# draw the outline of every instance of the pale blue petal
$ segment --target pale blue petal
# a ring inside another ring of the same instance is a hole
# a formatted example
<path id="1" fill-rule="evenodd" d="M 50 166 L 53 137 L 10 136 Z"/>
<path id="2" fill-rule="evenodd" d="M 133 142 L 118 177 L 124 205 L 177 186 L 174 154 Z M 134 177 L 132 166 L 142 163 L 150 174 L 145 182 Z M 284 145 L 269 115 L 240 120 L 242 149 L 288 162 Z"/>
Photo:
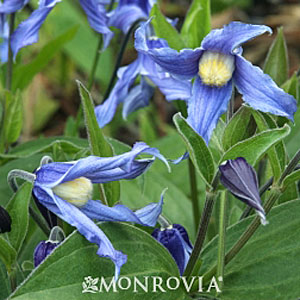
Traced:
<path id="1" fill-rule="evenodd" d="M 151 19 L 138 28 L 135 33 L 135 48 L 140 52 L 150 56 L 151 58 L 167 72 L 171 73 L 175 77 L 182 79 L 189 79 L 195 76 L 198 72 L 198 65 L 200 57 L 203 51 L 199 48 L 193 50 L 191 49 L 184 49 L 179 52 L 175 50 L 168 47 L 156 48 L 150 49 L 148 44 L 147 35 L 147 28 Z"/>
<path id="2" fill-rule="evenodd" d="M 253 66 L 249 61 L 238 55 L 236 57 L 236 67 L 233 78 L 234 78 L 234 82 L 238 90 L 242 95 L 245 102 L 255 109 L 266 112 L 286 117 L 293 121 L 293 116 L 297 109 L 296 101 L 294 97 L 286 93 L 280 88 L 276 84 L 269 75 L 263 73 L 263 72 L 259 67 Z"/>
<path id="3" fill-rule="evenodd" d="M 4 14 L 0 14 L 0 38 L 2 39 L 2 43 L 0 45 L 0 63 L 2 64 L 7 62 L 8 58 L 8 47 L 9 29 L 9 25 L 7 21 L 6 20 L 6 15 Z"/>
<path id="4" fill-rule="evenodd" d="M 7 14 L 11 14 L 17 11 L 18 10 L 22 9 L 29 1 L 30 0 L 4 0 L 2 4 L 0 1 L 0 13 Z"/>
<path id="5" fill-rule="evenodd" d="M 142 67 L 142 60 L 138 57 L 139 58 L 126 67 L 119 69 L 118 74 L 118 80 L 115 85 L 108 98 L 104 102 L 104 103 L 95 107 L 95 113 L 98 123 L 101 128 L 103 127 L 111 121 L 116 111 L 118 105 L 123 102 L 128 95 L 130 87 L 132 86 Z"/>
<path id="6" fill-rule="evenodd" d="M 142 76 L 141 81 L 141 83 L 130 90 L 129 94 L 127 96 L 124 100 L 123 110 L 122 114 L 124 119 L 126 119 L 129 114 L 141 108 L 149 105 L 149 102 L 153 95 L 155 90 L 153 86 L 147 83 L 145 79 Z"/>
<path id="7" fill-rule="evenodd" d="M 106 49 L 110 42 L 114 34 L 113 33 L 108 27 L 108 18 L 106 14 L 106 9 L 105 5 L 101 3 L 94 0 L 80 0 L 80 3 L 86 14 L 90 25 L 95 31 L 103 35 L 103 49 Z"/>
<path id="8" fill-rule="evenodd" d="M 37 42 L 38 40 L 39 29 L 45 20 L 47 16 L 57 3 L 62 0 L 45 0 L 40 2 L 39 7 L 31 14 L 29 18 L 24 21 L 20 24 L 12 35 L 11 40 L 11 47 L 13 54 L 15 60 L 17 54 L 20 49 L 24 47 L 32 44 Z"/>
<path id="9" fill-rule="evenodd" d="M 214 87 L 208 86 L 202 83 L 200 77 L 197 77 L 194 83 L 193 89 L 193 93 L 192 97 L 188 103 L 188 116 L 187 121 L 201 137 L 208 143 L 213 130 L 215 128 L 220 117 L 227 109 L 227 105 L 231 97 L 232 93 L 232 80 L 229 81 L 225 86 L 221 87 Z"/>
<path id="10" fill-rule="evenodd" d="M 231 22 L 230 24 L 226 25 L 221 29 L 216 29 L 211 31 L 202 41 L 201 46 L 203 49 L 213 51 L 225 53 L 237 53 L 241 54 L 240 49 L 239 50 L 240 45 L 254 38 L 267 32 L 271 34 L 272 30 L 268 26 L 260 25 L 255 25 L 247 24 L 239 22 Z"/>

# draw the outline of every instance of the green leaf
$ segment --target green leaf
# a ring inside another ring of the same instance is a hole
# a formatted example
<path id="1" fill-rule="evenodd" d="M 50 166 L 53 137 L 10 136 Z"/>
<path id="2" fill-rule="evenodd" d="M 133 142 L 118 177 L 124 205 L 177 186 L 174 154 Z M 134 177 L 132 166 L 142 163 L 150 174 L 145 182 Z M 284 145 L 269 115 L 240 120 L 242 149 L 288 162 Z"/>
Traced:
<path id="1" fill-rule="evenodd" d="M 33 187 L 31 183 L 27 182 L 22 185 L 14 195 L 9 202 L 7 208 L 6 208 L 12 219 L 11 230 L 8 234 L 8 238 L 12 246 L 13 246 L 17 253 L 19 252 L 27 233 L 28 226 L 29 222 L 29 205 L 31 197 L 32 191 L 32 187 Z"/>
<path id="2" fill-rule="evenodd" d="M 11 298 L 20 300 L 25 299 L 66 299 L 101 299 L 101 296 L 107 300 L 114 299 L 132 299 L 133 295 L 133 287 L 127 290 L 123 290 L 118 289 L 118 293 L 102 291 L 102 295 L 99 292 L 100 283 L 102 276 L 108 284 L 112 279 L 114 272 L 114 264 L 108 259 L 99 257 L 96 253 L 97 247 L 89 242 L 81 235 L 76 232 L 68 237 L 27 279 Z M 121 276 L 125 276 L 131 279 L 135 276 L 143 282 L 145 276 L 161 276 L 165 282 L 168 277 L 175 276 L 179 276 L 178 268 L 168 251 L 148 234 L 141 230 L 128 224 L 106 223 L 100 226 L 111 241 L 115 248 L 120 250 L 128 255 L 128 260 L 121 270 Z M 138 299 L 154 299 L 153 296 L 157 299 L 171 300 L 172 299 L 180 300 L 187 299 L 184 292 L 180 287 L 176 290 L 163 293 L 158 289 L 156 293 L 151 292 L 151 281 L 149 281 L 149 293 L 145 292 L 138 287 Z M 95 295 L 83 293 L 83 283 L 88 275 L 95 279 L 99 278 Z"/>
<path id="3" fill-rule="evenodd" d="M 153 25 L 156 35 L 160 38 L 162 38 L 166 40 L 171 48 L 178 50 L 185 48 L 185 45 L 181 38 L 181 37 L 177 30 L 167 21 L 165 17 L 161 12 L 158 7 L 157 4 L 154 4 L 150 13 L 150 16 L 154 17 L 152 20 L 151 24 Z"/>
<path id="4" fill-rule="evenodd" d="M 243 141 L 238 143 L 229 149 L 224 155 L 220 162 L 220 163 L 226 160 L 230 159 L 234 159 L 238 157 L 243 157 L 247 160 L 250 165 L 255 165 L 259 158 L 267 152 L 269 148 L 275 145 L 289 134 L 291 128 L 286 124 L 281 128 L 272 129 L 264 131 L 254 136 Z"/>
<path id="5" fill-rule="evenodd" d="M 282 85 L 288 78 L 288 69 L 289 71 L 288 62 L 288 55 L 287 48 L 284 36 L 282 26 L 278 31 L 277 35 L 270 48 L 265 62 L 264 69 L 265 73 L 270 75 L 277 85 Z"/>
<path id="6" fill-rule="evenodd" d="M 300 97 L 299 88 L 299 79 L 297 76 L 297 72 L 293 72 L 295 73 L 281 86 L 284 90 L 285 92 L 291 94 L 289 95 L 295 96 L 293 97 L 299 101 Z"/>
<path id="7" fill-rule="evenodd" d="M 8 280 L 7 272 L 0 259 L 0 299 L 7 299 L 8 296 L 10 292 L 10 286 Z"/>
<path id="8" fill-rule="evenodd" d="M 84 114 L 86 127 L 91 150 L 92 154 L 97 156 L 104 157 L 108 157 L 113 156 L 113 151 L 110 145 L 105 138 L 98 124 L 95 114 L 93 101 L 90 94 L 81 82 L 77 81 L 78 86 L 82 103 Z M 120 186 L 119 182 L 115 181 L 101 185 L 104 187 L 104 191 L 105 195 L 103 195 L 106 199 L 107 203 L 112 206 L 119 200 L 120 192 Z"/>
<path id="9" fill-rule="evenodd" d="M 8 145 L 14 142 L 18 139 L 21 132 L 22 127 L 23 123 L 23 108 L 21 95 L 19 91 L 13 96 L 11 93 L 7 92 L 6 95 L 6 110 L 4 122 L 5 137 L 5 141 L 7 145 Z"/>
<path id="10" fill-rule="evenodd" d="M 210 32 L 211 28 L 211 19 L 210 4 L 210 0 L 193 0 L 185 19 L 184 23 L 182 27 L 181 34 L 183 38 L 186 42 L 187 48 L 195 48 L 199 47 L 203 38 Z"/>
<path id="11" fill-rule="evenodd" d="M 69 29 L 47 44 L 43 47 L 35 59 L 29 63 L 21 66 L 15 69 L 13 76 L 12 90 L 20 89 L 21 90 L 25 89 L 30 83 L 36 74 L 38 74 L 42 69 L 46 67 L 56 54 L 67 42 L 73 39 L 78 29 L 78 25 L 77 25 Z"/>
<path id="12" fill-rule="evenodd" d="M 252 136 L 255 132 L 256 127 L 251 114 L 251 109 L 246 106 L 241 106 L 237 112 L 235 113 L 226 126 L 222 139 L 224 150 L 227 150 L 239 142 Z"/>
<path id="13" fill-rule="evenodd" d="M 290 185 L 296 183 L 300 180 L 300 170 L 297 170 L 293 172 L 287 176 L 285 178 L 282 183 L 283 190 L 284 189 L 285 189 Z"/>
<path id="14" fill-rule="evenodd" d="M 211 185 L 215 172 L 215 167 L 212 154 L 206 144 L 202 137 L 197 134 L 189 125 L 179 112 L 173 118 L 174 123 L 179 133 L 183 139 L 186 145 L 190 155 L 195 167 L 204 180 L 208 185 Z"/>
<path id="15" fill-rule="evenodd" d="M 6 268 L 8 273 L 10 273 L 12 270 L 13 264 L 15 263 L 17 254 L 14 248 L 1 236 L 0 237 L 0 258 L 4 264 Z"/>
<path id="16" fill-rule="evenodd" d="M 295 299 L 299 298 L 300 290 L 299 282 L 300 278 L 300 266 L 297 262 L 300 255 L 300 241 L 297 237 L 300 224 L 300 200 L 294 200 L 273 208 L 267 218 L 270 223 L 266 226 L 260 226 L 254 235 L 231 262 L 225 267 L 224 286 L 222 294 L 217 297 L 223 300 L 241 299 L 246 300 Z M 215 258 L 217 254 L 217 250 L 218 236 L 208 244 L 202 253 L 203 264 L 199 274 L 203 274 L 215 264 Z M 236 242 L 239 237 L 246 229 L 253 217 L 250 217 L 229 228 L 226 233 L 226 252 Z"/>

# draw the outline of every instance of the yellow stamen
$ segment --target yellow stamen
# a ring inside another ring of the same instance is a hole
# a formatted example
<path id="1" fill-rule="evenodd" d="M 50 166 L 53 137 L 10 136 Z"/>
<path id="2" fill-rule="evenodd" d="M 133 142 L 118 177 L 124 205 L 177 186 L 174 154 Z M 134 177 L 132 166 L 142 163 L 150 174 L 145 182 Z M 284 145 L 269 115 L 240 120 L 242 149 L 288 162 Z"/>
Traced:
<path id="1" fill-rule="evenodd" d="M 61 184 L 57 186 L 52 189 L 55 194 L 61 198 L 74 205 L 80 207 L 85 205 L 88 201 L 88 200 L 92 199 L 93 190 L 93 186 L 91 181 L 83 176 L 72 181 L 69 181 Z"/>
<path id="2" fill-rule="evenodd" d="M 234 70 L 234 57 L 230 55 L 208 51 L 206 51 L 202 56 L 199 62 L 199 69 L 198 73 L 203 83 L 210 86 L 215 86 L 219 87 L 223 86 L 232 78 L 232 74 Z"/>

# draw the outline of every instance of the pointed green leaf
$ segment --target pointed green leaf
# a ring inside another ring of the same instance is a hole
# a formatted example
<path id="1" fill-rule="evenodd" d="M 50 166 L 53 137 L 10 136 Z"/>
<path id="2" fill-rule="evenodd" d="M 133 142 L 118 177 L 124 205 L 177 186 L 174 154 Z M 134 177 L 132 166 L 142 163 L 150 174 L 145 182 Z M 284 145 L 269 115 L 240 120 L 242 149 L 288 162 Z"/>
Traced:
<path id="1" fill-rule="evenodd" d="M 282 185 L 283 189 L 285 189 L 290 185 L 294 183 L 297 183 L 300 179 L 300 170 L 297 170 L 293 172 L 287 176 L 285 178 L 282 183 Z"/>
<path id="2" fill-rule="evenodd" d="M 189 152 L 191 158 L 195 167 L 206 183 L 206 184 L 211 185 L 213 179 L 216 171 L 212 154 L 206 144 L 202 137 L 197 134 L 190 126 L 187 122 L 181 115 L 179 112 L 173 118 L 174 123 L 179 133 L 186 145 Z"/>
<path id="3" fill-rule="evenodd" d="M 204 37 L 210 32 L 211 28 L 210 0 L 194 0 L 191 5 L 185 19 L 184 23 L 182 27 L 181 34 L 183 38 L 186 42 L 187 48 L 195 48 L 200 47 L 201 42 Z"/>
<path id="4" fill-rule="evenodd" d="M 76 232 L 72 234 L 58 247 L 46 259 L 25 281 L 12 297 L 11 299 L 21 300 L 29 299 L 33 300 L 40 299 L 48 300 L 57 299 L 104 299 L 109 300 L 122 299 L 126 300 L 132 299 L 136 295 L 137 299 L 152 300 L 154 295 L 156 299 L 173 300 L 181 300 L 186 299 L 185 293 L 181 287 L 173 291 L 168 290 L 164 293 L 158 289 L 156 293 L 152 293 L 153 284 L 150 276 L 158 276 L 162 277 L 163 281 L 172 276 L 179 277 L 178 267 L 167 250 L 148 234 L 141 230 L 128 224 L 108 223 L 103 223 L 101 228 L 111 241 L 115 248 L 127 254 L 128 259 L 127 263 L 122 267 L 120 277 L 125 276 L 133 280 L 135 276 L 143 283 L 145 279 L 145 276 L 149 276 L 149 291 L 145 292 L 139 287 L 137 287 L 138 294 L 133 292 L 133 285 L 127 290 L 122 290 L 118 288 L 118 292 L 106 292 L 103 288 L 101 293 L 99 292 L 101 279 L 102 278 L 109 284 L 113 278 L 114 272 L 114 264 L 108 259 L 100 257 L 96 254 L 97 246 L 90 243 L 82 236 Z M 94 281 L 95 288 L 96 294 L 83 293 L 85 278 L 91 276 Z M 165 282 L 161 285 L 165 289 Z"/>
<path id="5" fill-rule="evenodd" d="M 81 82 L 77 81 L 78 86 L 81 98 L 84 114 L 86 127 L 88 135 L 88 139 L 90 144 L 91 152 L 93 155 L 105 157 L 113 156 L 113 151 L 110 145 L 105 138 L 97 122 L 94 110 L 94 106 L 92 98 L 88 91 Z M 119 200 L 120 192 L 120 186 L 119 182 L 115 181 L 100 185 L 104 187 L 103 196 L 109 205 L 111 206 Z"/>
<path id="6" fill-rule="evenodd" d="M 284 36 L 282 27 L 278 29 L 277 35 L 270 48 L 265 62 L 264 68 L 264 72 L 270 75 L 275 82 L 279 85 L 283 84 L 287 80 L 289 67 L 288 66 L 288 55 L 287 48 Z"/>
<path id="7" fill-rule="evenodd" d="M 229 148 L 233 146 L 237 143 L 253 135 L 255 132 L 256 127 L 251 114 L 251 110 L 246 106 L 241 106 L 239 110 L 235 113 L 226 126 L 222 139 L 224 150 L 228 150 Z"/>
<path id="8" fill-rule="evenodd" d="M 17 254 L 14 248 L 1 236 L 0 237 L 0 258 L 4 264 L 6 268 L 8 273 L 10 273 L 12 269 L 13 264 L 15 263 Z"/>
<path id="9" fill-rule="evenodd" d="M 11 230 L 7 235 L 10 242 L 12 246 L 13 246 L 17 253 L 19 252 L 24 240 L 26 236 L 27 231 L 29 222 L 29 205 L 31 197 L 32 191 L 32 183 L 26 182 L 21 186 L 11 199 L 8 204 L 6 208 L 12 219 Z"/>
<path id="10" fill-rule="evenodd" d="M 291 128 L 286 124 L 281 128 L 272 129 L 264 131 L 252 137 L 238 143 L 230 148 L 224 155 L 220 162 L 220 163 L 226 160 L 230 159 L 234 159 L 238 157 L 243 157 L 247 160 L 250 165 L 255 165 L 259 158 L 267 152 L 269 148 L 275 145 L 289 134 Z"/>
<path id="11" fill-rule="evenodd" d="M 171 48 L 178 50 L 185 48 L 185 45 L 181 38 L 181 37 L 177 30 L 167 21 L 165 17 L 161 12 L 156 3 L 152 8 L 151 13 L 150 11 L 150 16 L 154 17 L 152 20 L 151 24 L 153 25 L 156 35 L 160 38 L 162 38 L 166 40 Z"/>
<path id="12" fill-rule="evenodd" d="M 286 92 L 293 96 L 295 96 L 293 97 L 299 101 L 300 97 L 300 88 L 299 79 L 297 76 L 297 72 L 293 72 L 295 73 L 281 86 L 284 90 Z"/>

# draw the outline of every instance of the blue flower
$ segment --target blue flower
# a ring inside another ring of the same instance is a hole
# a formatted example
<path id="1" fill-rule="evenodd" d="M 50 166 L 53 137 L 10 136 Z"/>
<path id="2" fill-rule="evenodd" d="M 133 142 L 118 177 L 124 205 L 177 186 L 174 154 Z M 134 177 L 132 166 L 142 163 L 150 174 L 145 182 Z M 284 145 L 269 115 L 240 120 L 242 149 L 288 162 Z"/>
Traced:
<path id="1" fill-rule="evenodd" d="M 8 43 L 9 37 L 9 25 L 6 19 L 6 15 L 4 14 L 0 14 L 0 38 L 2 41 L 2 43 L 0 45 L 0 62 L 2 63 L 6 63 L 8 59 L 8 47 L 9 41 Z"/>
<path id="2" fill-rule="evenodd" d="M 191 97 L 191 83 L 186 80 L 177 80 L 170 76 L 167 72 L 163 72 L 157 64 L 148 56 L 142 53 L 138 53 L 137 59 L 128 66 L 120 68 L 117 75 L 118 79 L 114 87 L 109 96 L 104 103 L 95 108 L 95 112 L 99 126 L 102 127 L 109 123 L 113 117 L 119 104 L 123 102 L 123 118 L 127 118 L 130 113 L 148 105 L 151 98 L 154 92 L 154 86 L 157 86 L 165 96 L 168 101 L 181 99 L 184 100 Z M 167 43 L 161 39 L 148 39 L 148 47 L 156 49 L 162 47 L 166 47 Z M 139 75 L 141 75 L 141 79 L 139 84 L 133 87 L 134 83 Z"/>
<path id="3" fill-rule="evenodd" d="M 92 0 L 79 0 L 81 5 L 85 12 L 87 16 L 90 26 L 97 32 L 103 35 L 103 50 L 106 49 L 110 42 L 110 41 L 114 34 L 113 33 L 109 28 L 108 25 L 108 17 L 106 13 L 106 6 L 109 2 L 110 1 Z"/>
<path id="4" fill-rule="evenodd" d="M 246 160 L 242 157 L 239 157 L 234 160 L 229 160 L 224 164 L 222 164 L 219 168 L 221 174 L 220 179 L 223 185 L 236 197 L 251 207 L 255 209 L 260 218 L 263 225 L 267 224 L 264 208 L 263 208 L 260 197 L 258 187 L 258 182 L 257 175 L 255 171 L 252 166 L 248 164 Z"/>
<path id="5" fill-rule="evenodd" d="M 108 14 L 109 18 L 109 25 L 116 27 L 120 29 L 125 33 L 128 31 L 132 24 L 139 20 L 144 19 L 148 19 L 151 9 L 154 4 L 157 0 L 120 0 L 118 4 L 117 8 Z"/>
<path id="6" fill-rule="evenodd" d="M 22 9 L 29 1 L 30 0 L 4 0 L 2 4 L 0 1 L 0 14 L 11 14 L 17 11 L 18 10 Z"/>
<path id="7" fill-rule="evenodd" d="M 178 266 L 181 275 L 182 275 L 188 262 L 191 253 L 193 248 L 189 239 L 187 232 L 184 227 L 178 224 L 174 224 L 167 228 L 155 229 L 152 234 L 153 237 L 164 246 L 166 247 L 173 257 Z"/>
<path id="8" fill-rule="evenodd" d="M 51 254 L 51 252 L 60 244 L 58 243 L 57 243 L 49 241 L 41 241 L 37 246 L 34 251 L 34 256 L 33 254 L 34 260 L 34 266 L 37 267 L 47 256 Z"/>
<path id="9" fill-rule="evenodd" d="M 159 49 L 150 49 L 147 42 L 146 30 L 150 20 L 136 31 L 136 36 L 135 45 L 136 49 L 148 55 L 165 70 L 175 77 L 182 79 L 191 79 L 196 77 L 193 86 L 192 97 L 187 101 L 188 107 L 188 122 L 204 139 L 208 143 L 213 130 L 217 123 L 220 116 L 226 111 L 228 102 L 232 96 L 233 84 L 243 96 L 243 100 L 255 109 L 286 117 L 293 121 L 293 115 L 297 108 L 295 99 L 277 86 L 272 79 L 259 68 L 254 66 L 242 56 L 242 49 L 240 45 L 266 32 L 272 33 L 270 28 L 265 26 L 245 24 L 238 22 L 233 22 L 225 26 L 221 29 L 212 30 L 203 40 L 200 47 L 195 49 L 183 49 L 179 52 L 168 47 L 164 47 Z"/>
<path id="10" fill-rule="evenodd" d="M 162 197 L 159 203 L 154 203 L 150 204 L 145 207 L 134 212 L 125 206 L 121 205 L 117 205 L 110 207 L 104 205 L 99 201 L 92 200 L 92 183 L 102 183 L 124 179 L 132 179 L 140 175 L 146 171 L 154 161 L 154 158 L 136 160 L 136 156 L 143 153 L 152 155 L 167 163 L 164 157 L 155 148 L 151 148 L 144 143 L 140 142 L 135 144 L 131 151 L 114 157 L 102 157 L 90 156 L 74 162 L 56 162 L 43 165 L 36 171 L 36 178 L 34 182 L 33 193 L 39 202 L 62 219 L 74 227 L 92 243 L 96 243 L 99 247 L 97 255 L 110 258 L 115 263 L 115 278 L 119 275 L 121 266 L 126 262 L 127 256 L 121 252 L 114 249 L 112 244 L 101 230 L 92 220 L 103 221 L 117 221 L 132 222 L 147 226 L 155 226 L 157 219 L 161 212 L 163 201 Z"/>
<path id="11" fill-rule="evenodd" d="M 57 3 L 62 0 L 40 0 L 38 8 L 24 21 L 19 25 L 12 35 L 11 40 L 11 47 L 13 54 L 15 60 L 17 54 L 21 48 L 32 44 L 38 42 L 38 36 L 39 30 L 41 26 L 45 20 L 47 16 Z"/>

